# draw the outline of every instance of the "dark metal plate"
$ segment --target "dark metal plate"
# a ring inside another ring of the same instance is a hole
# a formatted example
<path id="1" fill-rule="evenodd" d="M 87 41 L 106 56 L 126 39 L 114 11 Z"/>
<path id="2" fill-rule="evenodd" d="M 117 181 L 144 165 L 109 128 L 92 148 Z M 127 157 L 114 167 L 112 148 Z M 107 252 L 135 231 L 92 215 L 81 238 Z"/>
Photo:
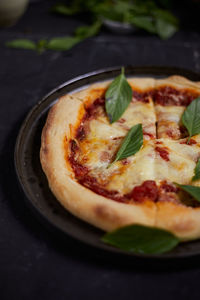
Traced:
<path id="1" fill-rule="evenodd" d="M 47 115 L 49 109 L 58 98 L 63 95 L 85 87 L 89 84 L 110 79 L 116 77 L 120 72 L 120 67 L 97 71 L 80 76 L 61 85 L 52 91 L 36 104 L 30 112 L 24 122 L 21 128 L 16 142 L 15 151 L 15 165 L 18 178 L 22 188 L 26 196 L 27 203 L 47 225 L 51 225 L 56 231 L 64 237 L 72 236 L 78 240 L 102 250 L 108 254 L 124 256 L 131 258 L 154 259 L 160 261 L 178 258 L 187 258 L 196 256 L 200 254 L 200 240 L 181 244 L 171 252 L 160 255 L 141 255 L 128 253 L 107 245 L 101 242 L 102 231 L 78 219 L 66 211 L 57 201 L 50 191 L 46 178 L 41 168 L 39 157 L 41 130 L 42 131 Z M 200 81 L 200 75 L 191 71 L 177 68 L 167 67 L 135 67 L 129 66 L 125 68 L 127 76 L 139 76 L 143 77 L 150 76 L 160 78 L 175 74 L 184 76 L 195 81 Z"/>

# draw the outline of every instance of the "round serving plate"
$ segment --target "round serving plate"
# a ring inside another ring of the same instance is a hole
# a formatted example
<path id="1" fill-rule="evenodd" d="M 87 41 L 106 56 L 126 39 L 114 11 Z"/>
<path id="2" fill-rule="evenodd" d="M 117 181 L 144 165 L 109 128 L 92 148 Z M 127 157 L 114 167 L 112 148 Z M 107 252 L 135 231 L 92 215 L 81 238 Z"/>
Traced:
<path id="1" fill-rule="evenodd" d="M 26 118 L 22 125 L 16 142 L 15 151 L 15 165 L 18 178 L 21 186 L 25 195 L 26 202 L 29 206 L 46 225 L 64 238 L 69 238 L 69 235 L 74 238 L 99 250 L 104 254 L 114 256 L 116 255 L 124 257 L 146 260 L 150 259 L 156 261 L 167 261 L 175 259 L 194 258 L 200 254 L 200 240 L 181 244 L 170 252 L 160 255 L 151 255 L 135 254 L 123 251 L 103 243 L 101 239 L 104 232 L 86 223 L 75 217 L 63 208 L 54 197 L 49 188 L 46 177 L 42 170 L 39 157 L 42 129 L 45 123 L 48 111 L 53 104 L 57 101 L 59 97 L 67 93 L 71 93 L 84 88 L 91 84 L 102 81 L 112 79 L 121 73 L 121 67 L 114 67 L 85 74 L 64 83 L 53 90 L 35 105 Z M 172 75 L 181 75 L 193 81 L 200 81 L 200 74 L 188 70 L 170 67 L 139 67 L 127 66 L 125 68 L 126 76 L 163 78 Z"/>

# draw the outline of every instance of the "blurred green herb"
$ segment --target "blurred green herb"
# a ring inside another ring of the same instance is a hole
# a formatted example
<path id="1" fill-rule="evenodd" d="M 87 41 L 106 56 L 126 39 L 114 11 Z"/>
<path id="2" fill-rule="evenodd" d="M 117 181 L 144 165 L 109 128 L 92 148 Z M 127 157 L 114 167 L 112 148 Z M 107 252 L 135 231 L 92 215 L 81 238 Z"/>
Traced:
<path id="1" fill-rule="evenodd" d="M 82 26 L 76 29 L 74 36 L 60 37 L 53 38 L 49 40 L 42 39 L 37 42 L 34 42 L 28 39 L 18 39 L 6 42 L 5 44 L 7 47 L 16 48 L 35 50 L 41 53 L 46 50 L 65 51 L 70 49 L 77 44 L 86 39 L 95 35 L 99 32 L 101 26 L 101 22 L 98 20 L 95 22 L 90 26 Z"/>
<path id="2" fill-rule="evenodd" d="M 114 1 L 106 0 L 73 0 L 69 6 L 65 4 L 57 4 L 52 8 L 52 12 L 64 15 L 72 15 L 85 13 L 89 15 L 91 20 L 93 21 L 92 25 L 78 27 L 73 36 L 61 37 L 57 37 L 49 40 L 43 39 L 37 42 L 27 39 L 17 39 L 4 43 L 8 47 L 35 50 L 41 53 L 47 49 L 59 51 L 64 51 L 70 49 L 83 40 L 98 34 L 105 19 L 131 24 L 132 25 L 147 31 L 153 34 L 157 34 L 161 39 L 166 39 L 172 36 L 178 29 L 178 21 L 176 17 L 167 10 L 162 8 L 170 7 L 171 0 L 159 0 L 155 1 L 149 0 L 112 0 Z"/>
<path id="3" fill-rule="evenodd" d="M 155 1 L 151 0 L 112 0 L 114 1 L 106 0 L 75 0 L 71 1 L 71 5 L 68 6 L 64 4 L 58 4 L 53 7 L 52 11 L 59 14 L 68 15 L 76 14 L 87 13 L 94 19 L 98 19 L 102 20 L 107 19 L 111 20 L 130 24 L 154 34 L 157 34 L 161 39 L 166 39 L 172 36 L 178 29 L 178 20 L 170 11 L 165 9 L 170 7 L 172 1 L 168 0 L 159 0 Z"/>
<path id="4" fill-rule="evenodd" d="M 33 50 L 37 50 L 37 46 L 36 43 L 28 39 L 14 39 L 16 40 L 9 41 L 4 44 L 8 47 L 15 48 L 20 48 Z"/>

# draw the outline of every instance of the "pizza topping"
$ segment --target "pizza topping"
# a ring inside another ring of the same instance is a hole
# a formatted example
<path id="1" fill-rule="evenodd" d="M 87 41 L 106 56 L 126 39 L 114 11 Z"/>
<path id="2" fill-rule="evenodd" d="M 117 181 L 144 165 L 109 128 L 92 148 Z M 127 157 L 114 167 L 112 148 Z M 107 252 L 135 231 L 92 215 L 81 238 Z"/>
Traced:
<path id="1" fill-rule="evenodd" d="M 132 97 L 132 89 L 125 77 L 124 72 L 124 68 L 122 68 L 121 73 L 121 74 L 114 79 L 107 90 L 105 95 L 106 101 L 105 106 L 108 118 L 109 118 L 110 123 L 116 122 L 122 115 L 128 106 L 131 101 Z"/>
<path id="2" fill-rule="evenodd" d="M 126 158 L 127 159 L 124 159 L 121 161 L 123 165 L 127 165 L 131 162 Z"/>
<path id="3" fill-rule="evenodd" d="M 77 144 L 75 140 L 71 140 L 70 143 L 70 148 L 72 153 L 75 154 L 75 153 L 78 149 L 78 148 Z"/>
<path id="4" fill-rule="evenodd" d="M 158 145 L 155 149 L 159 154 L 161 158 L 167 161 L 171 160 L 169 159 L 169 155 L 168 148 L 166 147 L 158 147 Z"/>
<path id="5" fill-rule="evenodd" d="M 179 188 L 186 192 L 196 200 L 199 202 L 200 202 L 200 187 L 196 186 L 188 185 L 184 185 L 176 183 L 175 183 Z"/>
<path id="6" fill-rule="evenodd" d="M 85 130 L 83 125 L 80 125 L 78 128 L 77 132 L 76 133 L 76 139 L 80 140 L 81 142 L 86 136 Z"/>
<path id="7" fill-rule="evenodd" d="M 143 135 L 148 137 L 148 139 L 155 139 L 155 135 L 151 133 L 147 132 L 143 129 Z"/>
<path id="8" fill-rule="evenodd" d="M 127 202 L 128 198 L 126 196 L 122 196 L 118 193 L 119 192 L 114 190 L 110 191 L 108 190 L 98 183 L 97 179 L 91 176 L 87 175 L 83 177 L 79 180 L 79 183 L 83 185 L 88 188 L 89 188 L 96 193 L 107 198 L 109 198 L 119 202 Z"/>
<path id="9" fill-rule="evenodd" d="M 199 180 L 200 178 L 200 160 L 199 158 L 194 171 L 195 175 L 192 177 L 192 181 Z"/>
<path id="10" fill-rule="evenodd" d="M 121 123 L 122 124 L 126 122 L 127 121 L 123 118 L 120 118 L 117 122 Z"/>
<path id="11" fill-rule="evenodd" d="M 182 116 L 182 120 L 181 118 L 183 124 L 187 129 L 189 133 L 189 138 L 187 144 L 190 140 L 191 136 L 195 135 L 200 133 L 200 122 L 199 118 L 200 114 L 200 97 L 192 101 L 192 102 L 185 110 Z"/>
<path id="12" fill-rule="evenodd" d="M 163 181 L 160 186 L 160 189 L 168 193 L 170 192 L 177 193 L 179 189 L 173 184 L 169 183 L 166 182 L 168 181 Z"/>
<path id="13" fill-rule="evenodd" d="M 153 91 L 152 90 L 145 92 L 140 92 L 135 90 L 134 89 L 132 93 L 133 95 L 132 102 L 138 101 L 146 103 L 149 103 L 150 102 L 150 98 L 153 94 Z"/>
<path id="14" fill-rule="evenodd" d="M 180 141 L 180 144 L 184 144 L 191 145 L 197 144 L 197 143 L 194 139 L 190 139 L 188 143 L 188 140 L 184 140 Z"/>
<path id="15" fill-rule="evenodd" d="M 75 160 L 73 156 L 70 156 L 69 159 L 70 162 L 73 170 L 77 179 L 79 179 L 85 176 L 88 172 L 89 171 L 87 167 L 83 165 L 76 160 Z"/>
<path id="16" fill-rule="evenodd" d="M 121 160 L 135 154 L 135 153 L 139 151 L 142 146 L 143 142 L 142 124 L 137 124 L 130 129 L 127 135 L 124 139 L 120 148 L 118 151 L 114 160 L 110 166 L 114 163 L 119 160 Z"/>
<path id="17" fill-rule="evenodd" d="M 169 86 L 163 86 L 161 87 L 160 87 L 155 90 L 154 97 L 156 103 L 165 106 L 169 106 L 173 105 L 178 106 L 186 106 L 190 104 L 198 95 L 193 91 L 188 89 L 182 90 L 177 89 Z"/>
<path id="18" fill-rule="evenodd" d="M 110 160 L 111 156 L 112 155 L 108 152 L 105 151 L 101 152 L 100 156 L 100 160 L 103 162 L 108 162 Z"/>
<path id="19" fill-rule="evenodd" d="M 137 202 L 142 202 L 145 200 L 150 200 L 155 202 L 157 200 L 158 194 L 158 188 L 155 181 L 151 180 L 146 180 L 148 181 L 144 181 L 142 185 L 138 186 L 136 186 L 133 188 L 132 195 L 133 199 Z"/>

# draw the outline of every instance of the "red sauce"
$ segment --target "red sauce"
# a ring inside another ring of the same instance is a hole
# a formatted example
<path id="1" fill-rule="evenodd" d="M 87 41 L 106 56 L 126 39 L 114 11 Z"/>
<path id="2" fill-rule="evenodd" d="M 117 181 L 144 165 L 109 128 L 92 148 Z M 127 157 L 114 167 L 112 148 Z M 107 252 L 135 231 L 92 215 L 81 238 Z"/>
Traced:
<path id="1" fill-rule="evenodd" d="M 124 165 L 128 165 L 129 164 L 129 160 L 126 158 L 122 160 L 121 159 L 121 163 Z"/>
<path id="2" fill-rule="evenodd" d="M 197 95 L 194 91 L 183 89 L 185 90 L 179 90 L 169 86 L 164 86 L 155 90 L 154 95 L 154 99 L 156 103 L 165 106 L 173 105 L 180 106 L 186 106 L 190 104 L 194 99 L 198 97 L 198 93 Z"/>
<path id="3" fill-rule="evenodd" d="M 151 180 L 146 180 L 148 181 L 144 181 L 142 185 L 134 187 L 132 192 L 132 196 L 135 201 L 138 202 L 142 202 L 145 200 L 150 200 L 155 202 L 157 200 L 158 194 L 158 188 L 155 181 Z"/>
<path id="4" fill-rule="evenodd" d="M 169 150 L 165 147 L 158 147 L 158 145 L 155 149 L 159 154 L 161 158 L 167 161 L 171 160 L 169 158 L 169 152 L 166 150 Z"/>
<path id="5" fill-rule="evenodd" d="M 149 136 L 151 140 L 152 139 L 155 139 L 156 138 L 155 135 L 154 135 L 143 130 L 143 135 Z"/>
<path id="6" fill-rule="evenodd" d="M 165 181 L 163 181 L 160 187 L 160 189 L 166 192 L 166 193 L 170 192 L 177 193 L 179 189 L 178 189 L 175 185 L 169 184 Z"/>
<path id="7" fill-rule="evenodd" d="M 96 193 L 105 197 L 110 198 L 116 201 L 121 202 L 125 202 L 128 200 L 130 200 L 125 196 L 123 196 L 119 195 L 118 191 L 113 190 L 111 191 L 108 190 L 102 187 L 97 181 L 97 179 L 88 175 L 87 175 L 79 179 L 79 183 L 83 185 L 88 188 L 89 188 Z"/>
<path id="8" fill-rule="evenodd" d="M 79 149 L 77 144 L 75 140 L 71 140 L 70 143 L 70 148 L 72 153 L 75 154 L 78 149 Z"/>
<path id="9" fill-rule="evenodd" d="M 85 130 L 83 125 L 80 125 L 77 130 L 76 135 L 76 139 L 77 139 L 81 141 L 86 137 L 86 135 Z"/>
<path id="10" fill-rule="evenodd" d="M 120 118 L 117 122 L 122 123 L 124 123 L 126 120 L 124 118 Z"/>
<path id="11" fill-rule="evenodd" d="M 103 106 L 104 108 L 105 98 L 103 97 L 99 97 L 101 98 L 97 98 L 90 106 L 86 107 L 86 115 L 84 116 L 84 120 L 89 119 L 92 117 L 92 119 L 95 115 L 96 117 L 96 110 L 97 110 L 99 106 Z"/>
<path id="12" fill-rule="evenodd" d="M 189 143 L 187 143 L 188 139 L 185 140 L 180 142 L 180 144 L 184 144 L 191 145 L 197 144 L 197 143 L 194 139 L 190 139 Z"/>
<path id="13" fill-rule="evenodd" d="M 135 90 L 133 90 L 133 100 L 134 102 L 136 98 L 137 101 L 140 101 L 144 103 L 148 103 L 150 102 L 149 97 L 153 95 L 153 91 L 151 90 L 152 91 L 143 92 L 139 92 Z"/>
<path id="14" fill-rule="evenodd" d="M 166 132 L 167 136 L 174 139 L 178 139 L 180 135 L 179 129 L 178 128 L 174 128 L 172 129 L 167 129 Z"/>

